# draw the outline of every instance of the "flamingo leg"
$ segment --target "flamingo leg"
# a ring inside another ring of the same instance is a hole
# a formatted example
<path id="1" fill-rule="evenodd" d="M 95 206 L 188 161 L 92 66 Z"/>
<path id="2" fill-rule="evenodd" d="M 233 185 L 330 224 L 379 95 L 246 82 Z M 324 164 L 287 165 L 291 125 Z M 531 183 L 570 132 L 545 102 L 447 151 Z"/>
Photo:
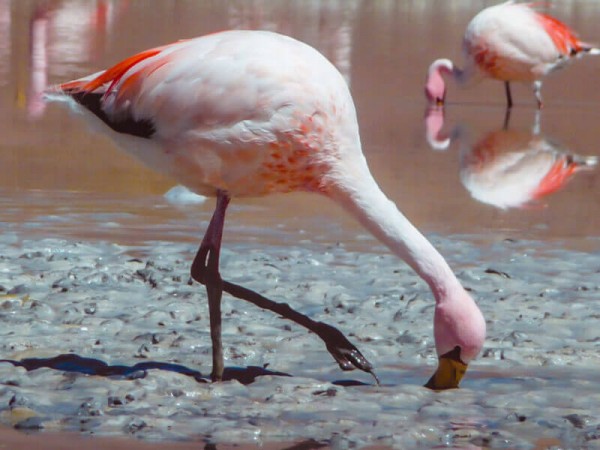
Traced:
<path id="1" fill-rule="evenodd" d="M 379 380 L 373 370 L 373 366 L 351 342 L 336 328 L 322 322 L 317 322 L 291 308 L 288 304 L 275 302 L 264 297 L 253 291 L 238 285 L 222 280 L 219 271 L 219 257 L 226 209 L 231 198 L 222 191 L 218 191 L 216 206 L 207 230 L 191 267 L 191 275 L 193 279 L 206 286 L 209 305 L 213 366 L 211 376 L 212 381 L 221 381 L 224 370 L 223 351 L 221 333 L 221 300 L 223 291 L 239 299 L 247 301 L 263 309 L 272 311 L 287 319 L 292 321 L 317 334 L 324 342 L 328 350 L 342 370 L 352 370 L 357 368 L 371 374 L 379 385 Z"/>
<path id="2" fill-rule="evenodd" d="M 214 382 L 222 380 L 224 368 L 222 340 L 221 335 L 221 301 L 223 289 L 223 283 L 219 271 L 219 258 L 226 210 L 231 198 L 222 191 L 217 191 L 216 207 L 207 230 L 191 267 L 191 277 L 206 286 L 208 300 L 212 346 L 212 356 L 213 362 L 211 378 Z"/>
<path id="3" fill-rule="evenodd" d="M 507 107 L 508 109 L 512 108 L 513 104 L 511 91 L 510 87 L 510 83 L 507 81 L 505 81 L 505 90 L 507 101 Z"/>
<path id="4" fill-rule="evenodd" d="M 372 365 L 352 343 L 345 337 L 343 333 L 336 328 L 323 322 L 318 322 L 292 309 L 288 304 L 275 302 L 266 298 L 251 290 L 223 280 L 223 290 L 236 298 L 247 301 L 263 309 L 272 311 L 287 319 L 292 321 L 313 332 L 319 336 L 324 342 L 328 351 L 336 361 L 341 369 L 346 371 L 350 370 L 359 369 L 371 374 L 379 385 L 379 380 L 374 371 Z"/>

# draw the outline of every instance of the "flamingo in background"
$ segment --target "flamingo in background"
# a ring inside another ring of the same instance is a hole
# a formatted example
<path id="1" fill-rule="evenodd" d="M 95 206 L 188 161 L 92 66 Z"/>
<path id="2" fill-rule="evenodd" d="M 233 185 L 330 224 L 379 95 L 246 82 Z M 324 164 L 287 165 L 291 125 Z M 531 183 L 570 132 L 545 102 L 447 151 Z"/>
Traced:
<path id="1" fill-rule="evenodd" d="M 508 130 L 508 116 L 502 128 L 487 133 L 473 145 L 465 146 L 460 153 L 460 178 L 463 185 L 477 201 L 502 209 L 526 207 L 559 190 L 577 173 L 595 168 L 598 162 L 598 156 L 582 156 L 571 153 L 540 133 L 538 114 L 532 132 L 524 131 Z M 444 132 L 444 110 L 439 107 L 431 107 L 426 114 L 425 121 L 427 142 L 435 150 L 443 150 L 449 147 L 453 139 L 464 136 L 465 132 L 463 127 L 459 126 L 448 132 Z"/>
<path id="2" fill-rule="evenodd" d="M 541 88 L 543 77 L 585 53 L 595 55 L 600 54 L 600 50 L 579 40 L 569 27 L 552 16 L 536 11 L 528 4 L 509 1 L 485 9 L 478 13 L 467 26 L 463 40 L 463 51 L 465 58 L 465 69 L 459 69 L 448 59 L 437 59 L 429 67 L 425 89 L 426 97 L 431 104 L 443 105 L 445 101 L 446 91 L 444 75 L 450 75 L 460 84 L 485 77 L 504 81 L 508 109 L 513 105 L 510 87 L 510 82 L 526 82 L 533 83 L 533 89 L 539 110 L 542 106 Z"/>
<path id="3" fill-rule="evenodd" d="M 370 172 L 361 148 L 356 112 L 350 92 L 340 72 L 320 53 L 313 48 L 292 38 L 271 32 L 246 30 L 221 32 L 144 51 L 104 71 L 51 88 L 48 99 L 62 100 L 83 113 L 113 137 L 117 143 L 169 174 L 196 193 L 216 197 L 216 208 L 191 268 L 192 277 L 207 287 L 213 354 L 212 380 L 221 380 L 224 370 L 221 336 L 221 297 L 223 291 L 250 302 L 247 291 L 222 279 L 219 270 L 219 257 L 226 210 L 231 198 L 303 191 L 318 193 L 334 200 L 406 262 L 428 283 L 435 299 L 434 338 L 440 365 L 426 386 L 436 389 L 457 387 L 469 363 L 481 350 L 485 337 L 485 320 L 476 303 L 462 286 L 442 256 L 382 192 Z M 370 372 L 370 365 L 356 349 L 324 337 L 327 347 L 342 369 L 359 368 Z"/>

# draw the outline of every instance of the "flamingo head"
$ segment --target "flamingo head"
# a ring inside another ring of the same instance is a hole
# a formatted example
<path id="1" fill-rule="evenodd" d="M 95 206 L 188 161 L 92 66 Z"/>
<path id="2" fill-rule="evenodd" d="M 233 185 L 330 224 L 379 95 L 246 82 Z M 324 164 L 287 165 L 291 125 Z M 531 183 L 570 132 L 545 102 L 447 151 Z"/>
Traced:
<path id="1" fill-rule="evenodd" d="M 425 386 L 434 390 L 440 390 L 458 388 L 459 384 L 467 369 L 468 365 L 480 352 L 484 344 L 486 329 L 485 318 L 472 298 L 461 286 L 456 292 L 438 300 L 435 311 L 434 322 L 434 333 L 436 350 L 438 355 L 438 368 Z"/>
<path id="2" fill-rule="evenodd" d="M 429 104 L 439 106 L 444 105 L 446 93 L 446 84 L 443 75 L 448 74 L 454 74 L 454 64 L 448 59 L 439 59 L 434 61 L 429 68 L 425 88 L 425 94 Z"/>

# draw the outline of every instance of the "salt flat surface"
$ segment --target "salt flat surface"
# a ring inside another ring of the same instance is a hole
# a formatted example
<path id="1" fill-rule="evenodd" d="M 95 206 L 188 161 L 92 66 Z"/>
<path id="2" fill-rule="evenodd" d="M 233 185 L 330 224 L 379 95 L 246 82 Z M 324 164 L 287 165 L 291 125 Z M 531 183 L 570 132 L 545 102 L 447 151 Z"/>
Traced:
<path id="1" fill-rule="evenodd" d="M 204 438 L 207 442 L 254 443 L 314 439 L 334 448 L 352 448 L 376 445 L 405 448 L 444 446 L 510 448 L 533 448 L 541 443 L 563 448 L 600 448 L 599 308 L 600 266 L 599 254 L 569 251 L 534 241 L 500 241 L 483 245 L 475 235 L 433 239 L 480 304 L 489 325 L 484 353 L 471 365 L 460 390 L 436 393 L 422 387 L 437 365 L 432 336 L 433 300 L 425 284 L 404 264 L 375 244 L 372 253 L 352 252 L 339 245 L 267 246 L 230 245 L 223 250 L 222 271 L 224 279 L 243 285 L 277 301 L 283 301 L 312 318 L 338 327 L 374 365 L 383 385 L 376 387 L 368 374 L 341 371 L 315 335 L 286 320 L 225 295 L 223 304 L 225 356 L 232 380 L 216 384 L 205 382 L 210 372 L 210 341 L 205 288 L 189 281 L 189 266 L 196 248 L 184 243 L 153 242 L 136 246 L 119 246 L 102 242 L 49 239 L 25 239 L 9 231 L 0 238 L 0 358 L 7 361 L 0 364 L 0 422 L 20 429 L 78 431 L 88 434 L 130 436 L 157 442 Z M 264 375 L 247 384 L 251 366 L 289 375 Z"/>

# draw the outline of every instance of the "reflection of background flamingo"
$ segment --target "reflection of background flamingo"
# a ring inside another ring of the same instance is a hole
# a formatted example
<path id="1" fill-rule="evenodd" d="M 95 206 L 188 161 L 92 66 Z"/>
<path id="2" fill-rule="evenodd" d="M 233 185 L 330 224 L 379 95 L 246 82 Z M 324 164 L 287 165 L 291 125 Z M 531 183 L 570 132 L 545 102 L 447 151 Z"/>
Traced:
<path id="1" fill-rule="evenodd" d="M 101 54 L 99 48 L 102 44 L 103 37 L 110 34 L 115 14 L 122 13 L 127 6 L 127 2 L 120 2 L 119 8 L 115 8 L 111 0 L 100 0 L 96 2 L 77 2 L 67 1 L 51 3 L 41 3 L 33 10 L 30 22 L 30 45 L 29 49 L 30 63 L 30 73 L 26 107 L 30 118 L 36 118 L 43 114 L 45 107 L 42 95 L 47 86 L 48 72 L 52 70 L 55 74 L 60 75 L 68 71 L 69 62 L 79 64 L 83 61 L 96 58 Z"/>
<path id="2" fill-rule="evenodd" d="M 529 4 L 508 2 L 485 9 L 475 16 L 468 25 L 464 35 L 463 46 L 466 62 L 464 70 L 459 69 L 449 59 L 439 59 L 433 62 L 429 68 L 425 91 L 430 103 L 443 104 L 445 100 L 446 88 L 443 75 L 449 74 L 461 84 L 478 75 L 504 81 L 508 107 L 512 107 L 512 99 L 509 82 L 532 82 L 538 108 L 542 107 L 541 89 L 543 76 L 563 66 L 573 58 L 584 53 L 600 54 L 600 50 L 580 41 L 566 25 L 549 15 L 533 10 Z"/>
<path id="3" fill-rule="evenodd" d="M 526 206 L 562 188 L 575 174 L 583 169 L 593 168 L 597 163 L 597 157 L 584 157 L 572 154 L 545 137 L 539 131 L 539 115 L 533 132 L 508 130 L 506 122 L 502 129 L 488 133 L 474 145 L 465 147 L 461 150 L 460 163 L 460 181 L 476 200 L 502 209 Z M 434 149 L 445 149 L 450 145 L 452 137 L 463 135 L 460 126 L 449 133 L 443 132 L 443 110 L 437 106 L 427 112 L 425 120 L 427 140 Z"/>
<path id="4" fill-rule="evenodd" d="M 46 103 L 43 98 L 43 93 L 47 86 L 48 59 L 47 56 L 47 41 L 48 11 L 46 7 L 42 5 L 35 10 L 31 18 L 30 25 L 30 75 L 29 88 L 27 96 L 27 112 L 31 118 L 36 118 L 41 116 L 44 112 Z"/>
<path id="5" fill-rule="evenodd" d="M 7 83 L 6 76 L 9 72 L 10 68 L 8 62 L 10 58 L 11 49 L 9 44 L 12 30 L 11 29 L 11 5 L 10 0 L 0 0 L 0 88 Z"/>
<path id="6" fill-rule="evenodd" d="M 226 209 L 231 198 L 297 191 L 316 192 L 335 200 L 412 267 L 429 285 L 435 297 L 434 334 L 440 366 L 427 385 L 433 388 L 457 387 L 469 363 L 479 352 L 484 342 L 485 322 L 478 307 L 456 278 L 443 258 L 428 241 L 399 211 L 380 189 L 372 176 L 362 153 L 354 104 L 344 79 L 331 63 L 311 47 L 279 34 L 254 31 L 231 31 L 180 42 L 140 53 L 101 73 L 59 86 L 60 99 L 73 98 L 97 116 L 114 131 L 110 134 L 122 145 L 158 165 L 196 192 L 217 197 L 216 208 L 192 267 L 192 276 L 207 287 L 213 344 L 213 379 L 220 380 L 223 372 L 220 301 L 223 290 L 248 301 L 247 291 L 221 279 L 219 272 L 219 255 Z M 338 346 L 338 342 L 326 339 L 328 349 L 343 369 L 359 368 L 370 371 L 371 367 L 356 349 Z"/>

